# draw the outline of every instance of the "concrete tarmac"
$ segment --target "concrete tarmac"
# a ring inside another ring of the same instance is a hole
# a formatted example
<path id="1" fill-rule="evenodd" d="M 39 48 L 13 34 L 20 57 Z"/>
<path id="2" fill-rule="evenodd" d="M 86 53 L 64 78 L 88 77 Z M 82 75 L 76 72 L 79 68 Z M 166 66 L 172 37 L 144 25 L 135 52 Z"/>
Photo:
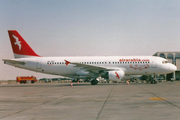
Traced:
<path id="1" fill-rule="evenodd" d="M 126 85 L 126 83 L 111 83 L 109 84 L 105 83 L 101 83 L 97 85 L 90 85 L 90 83 L 73 83 L 73 87 L 70 86 L 70 83 L 49 83 L 39 84 L 41 83 L 33 84 L 0 84 L 0 119 L 5 120 L 180 120 L 180 82 L 174 81 L 176 82 L 163 82 L 156 84 L 130 83 L 130 85 Z"/>

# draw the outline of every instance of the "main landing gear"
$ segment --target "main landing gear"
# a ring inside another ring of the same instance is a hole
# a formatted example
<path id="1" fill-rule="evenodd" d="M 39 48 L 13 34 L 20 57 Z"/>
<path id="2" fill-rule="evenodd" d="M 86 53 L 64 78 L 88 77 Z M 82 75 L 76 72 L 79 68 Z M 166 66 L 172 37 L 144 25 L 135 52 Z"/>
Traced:
<path id="1" fill-rule="evenodd" d="M 97 85 L 97 84 L 99 81 L 94 78 L 91 80 L 91 85 Z"/>

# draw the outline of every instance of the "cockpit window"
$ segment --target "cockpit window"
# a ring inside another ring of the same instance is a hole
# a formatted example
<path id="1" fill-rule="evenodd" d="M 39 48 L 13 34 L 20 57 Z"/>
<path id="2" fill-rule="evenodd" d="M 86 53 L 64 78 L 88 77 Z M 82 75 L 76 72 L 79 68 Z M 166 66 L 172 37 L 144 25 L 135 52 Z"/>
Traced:
<path id="1" fill-rule="evenodd" d="M 164 64 L 168 63 L 170 62 L 166 60 L 161 62 Z"/>

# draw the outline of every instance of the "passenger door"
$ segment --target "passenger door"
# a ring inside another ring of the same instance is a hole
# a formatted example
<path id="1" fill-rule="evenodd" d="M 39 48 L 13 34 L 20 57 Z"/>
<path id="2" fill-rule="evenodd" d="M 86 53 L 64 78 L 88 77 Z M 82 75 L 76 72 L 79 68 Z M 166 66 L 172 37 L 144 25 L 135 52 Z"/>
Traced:
<path id="1" fill-rule="evenodd" d="M 156 58 L 152 58 L 151 64 L 151 68 L 157 68 L 157 63 Z"/>

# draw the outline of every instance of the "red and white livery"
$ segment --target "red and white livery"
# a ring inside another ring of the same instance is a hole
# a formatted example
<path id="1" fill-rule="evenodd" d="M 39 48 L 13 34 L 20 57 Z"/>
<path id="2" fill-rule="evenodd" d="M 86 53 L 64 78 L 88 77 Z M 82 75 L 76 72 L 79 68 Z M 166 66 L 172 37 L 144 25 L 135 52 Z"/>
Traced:
<path id="1" fill-rule="evenodd" d="M 126 75 L 144 75 L 161 74 L 165 74 L 173 72 L 178 68 L 176 66 L 170 63 L 165 59 L 160 57 L 150 56 L 95 56 L 73 57 L 75 56 L 66 57 L 60 56 L 62 57 L 44 57 L 40 56 L 33 51 L 32 49 L 20 35 L 16 30 L 10 30 L 8 31 L 15 59 L 3 59 L 4 63 L 10 65 L 21 68 L 29 70 L 48 74 L 57 75 L 75 78 L 75 77 L 82 76 L 89 78 L 90 78 L 91 84 L 93 85 L 97 84 L 100 77 L 109 80 L 119 81 L 120 80 Z"/>

